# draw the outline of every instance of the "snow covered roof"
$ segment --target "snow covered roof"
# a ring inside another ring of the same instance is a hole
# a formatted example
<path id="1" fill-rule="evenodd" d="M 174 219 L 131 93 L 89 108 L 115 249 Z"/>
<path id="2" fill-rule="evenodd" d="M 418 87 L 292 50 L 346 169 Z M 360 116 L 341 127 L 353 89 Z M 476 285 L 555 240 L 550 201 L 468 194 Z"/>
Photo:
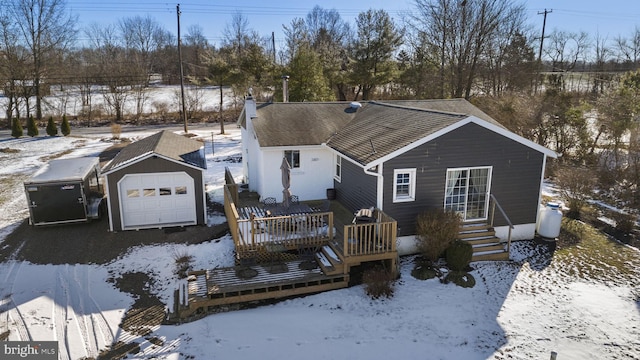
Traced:
<path id="1" fill-rule="evenodd" d="M 31 184 L 53 182 L 59 182 L 82 181 L 99 164 L 99 157 L 82 157 L 80 158 L 57 159 L 51 160 L 37 171 L 34 174 L 31 178 L 24 182 L 26 184 Z"/>

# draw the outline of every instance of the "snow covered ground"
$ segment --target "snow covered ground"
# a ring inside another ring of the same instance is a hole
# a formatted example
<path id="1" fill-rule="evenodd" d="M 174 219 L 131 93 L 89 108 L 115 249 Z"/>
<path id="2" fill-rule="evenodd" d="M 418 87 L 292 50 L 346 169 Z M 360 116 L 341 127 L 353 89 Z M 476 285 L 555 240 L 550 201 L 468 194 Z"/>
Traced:
<path id="1" fill-rule="evenodd" d="M 420 281 L 411 277 L 412 258 L 401 259 L 401 276 L 392 299 L 371 300 L 360 286 L 323 293 L 251 309 L 216 314 L 188 324 L 156 327 L 149 336 L 134 335 L 118 327 L 124 314 L 136 299 L 119 291 L 108 279 L 122 273 L 138 271 L 148 273 L 154 280 L 150 289 L 166 304 L 171 304 L 172 292 L 181 283 L 173 273 L 173 253 L 188 253 L 196 258 L 195 269 L 232 265 L 233 242 L 228 236 L 197 245 L 174 244 L 136 247 L 108 265 L 39 265 L 12 260 L 0 264 L 0 334 L 9 330 L 8 340 L 59 340 L 60 359 L 96 358 L 100 350 L 117 341 L 140 343 L 140 352 L 128 355 L 130 359 L 541 359 L 549 359 L 551 351 L 556 351 L 559 359 L 640 359 L 640 252 L 632 248 L 621 249 L 629 256 L 629 274 L 610 267 L 607 277 L 590 277 L 573 273 L 581 260 L 555 256 L 550 260 L 529 242 L 514 243 L 511 254 L 512 262 L 486 262 L 474 264 L 475 287 L 467 289 L 441 283 L 437 280 Z M 0 139 L 0 149 L 14 149 L 20 152 L 0 151 L 0 243 L 28 215 L 21 182 L 52 156 L 70 157 L 96 155 L 112 144 L 104 140 L 110 137 L 109 128 L 104 133 L 89 137 Z M 228 166 L 240 180 L 240 137 L 238 129 L 230 126 L 226 135 L 215 135 L 215 155 L 207 141 L 207 191 L 217 202 L 222 202 L 223 169 Z M 221 215 L 209 218 L 210 225 L 225 221 Z M 135 139 L 152 134 L 148 131 L 128 134 Z M 208 141 L 211 132 L 195 133 Z M 588 266 L 599 266 L 597 257 Z"/>

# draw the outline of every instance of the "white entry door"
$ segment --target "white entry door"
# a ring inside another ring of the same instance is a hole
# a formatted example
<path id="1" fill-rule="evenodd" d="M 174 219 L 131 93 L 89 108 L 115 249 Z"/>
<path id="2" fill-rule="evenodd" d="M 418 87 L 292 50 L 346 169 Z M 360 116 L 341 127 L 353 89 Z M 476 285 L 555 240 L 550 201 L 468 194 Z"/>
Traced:
<path id="1" fill-rule="evenodd" d="M 169 173 L 133 174 L 126 175 L 119 183 L 119 188 L 122 224 L 124 229 L 132 229 L 139 228 L 197 224 L 194 180 L 186 173 L 182 172 Z"/>
<path id="2" fill-rule="evenodd" d="M 488 216 L 488 208 L 490 195 L 491 167 L 472 167 L 468 168 L 463 168 L 447 169 L 444 209 L 455 211 L 461 215 L 464 221 L 486 220 Z"/>

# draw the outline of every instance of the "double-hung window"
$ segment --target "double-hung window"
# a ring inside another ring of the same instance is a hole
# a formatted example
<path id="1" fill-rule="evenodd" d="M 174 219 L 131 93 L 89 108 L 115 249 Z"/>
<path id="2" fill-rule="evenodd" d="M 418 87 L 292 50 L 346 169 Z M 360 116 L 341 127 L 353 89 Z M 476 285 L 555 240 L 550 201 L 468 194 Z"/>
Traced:
<path id="1" fill-rule="evenodd" d="M 404 202 L 415 201 L 416 175 L 416 169 L 414 168 L 412 169 L 395 169 L 394 172 L 393 197 L 393 202 Z"/>
<path id="2" fill-rule="evenodd" d="M 287 160 L 289 164 L 292 169 L 299 168 L 300 168 L 300 151 L 298 150 L 288 150 L 284 151 L 284 156 Z"/>

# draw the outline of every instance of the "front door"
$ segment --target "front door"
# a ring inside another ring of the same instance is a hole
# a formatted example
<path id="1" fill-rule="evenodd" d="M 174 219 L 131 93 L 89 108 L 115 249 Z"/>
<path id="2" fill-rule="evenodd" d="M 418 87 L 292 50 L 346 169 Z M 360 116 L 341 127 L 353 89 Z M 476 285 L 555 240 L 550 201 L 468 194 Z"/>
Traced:
<path id="1" fill-rule="evenodd" d="M 448 169 L 447 171 L 444 207 L 447 210 L 453 210 L 460 214 L 464 221 L 474 221 L 487 219 L 489 200 L 491 173 L 492 167 L 473 167 L 469 168 L 462 168 Z"/>

